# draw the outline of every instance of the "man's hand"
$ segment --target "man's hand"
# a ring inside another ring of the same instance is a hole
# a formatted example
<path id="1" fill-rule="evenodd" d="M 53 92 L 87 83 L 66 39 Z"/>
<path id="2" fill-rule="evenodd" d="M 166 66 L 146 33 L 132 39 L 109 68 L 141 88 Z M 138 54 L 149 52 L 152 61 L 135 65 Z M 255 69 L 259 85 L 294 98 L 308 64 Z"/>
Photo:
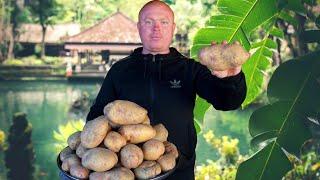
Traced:
<path id="1" fill-rule="evenodd" d="M 208 56 L 210 57 L 205 60 L 200 58 L 200 63 L 206 66 L 211 72 L 211 74 L 220 78 L 234 76 L 241 72 L 241 68 L 243 63 L 249 58 L 249 53 L 245 52 L 246 53 L 244 57 L 245 57 L 245 61 L 241 62 L 241 64 L 232 67 L 227 69 L 219 70 L 216 69 L 217 58 L 225 57 L 226 55 L 229 59 L 231 56 L 231 59 L 233 58 L 232 56 L 243 56 L 243 52 L 242 54 L 239 54 L 237 50 L 235 54 L 231 54 L 235 52 L 224 51 L 226 52 L 220 52 L 217 56 L 213 56 L 216 54 L 212 54 Z M 221 45 L 222 45 L 222 49 L 225 49 L 231 46 L 232 45 L 228 44 L 226 40 L 224 40 Z M 211 44 L 211 46 L 216 46 L 217 44 L 217 43 L 213 41 Z M 235 41 L 234 44 L 239 45 L 241 44 L 237 41 Z M 220 54 L 225 53 L 222 55 Z M 221 57 L 216 57 L 219 56 Z M 228 56 L 229 54 L 229 58 Z"/>

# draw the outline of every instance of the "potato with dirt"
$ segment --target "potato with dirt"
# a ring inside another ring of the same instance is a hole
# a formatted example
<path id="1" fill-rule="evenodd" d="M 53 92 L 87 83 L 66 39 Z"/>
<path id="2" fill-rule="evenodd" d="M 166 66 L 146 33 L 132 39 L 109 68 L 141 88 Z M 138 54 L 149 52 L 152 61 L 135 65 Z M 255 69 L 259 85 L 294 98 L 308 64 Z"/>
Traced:
<path id="1" fill-rule="evenodd" d="M 163 124 L 159 123 L 161 124 L 158 124 L 152 127 L 156 130 L 156 134 L 154 138 L 152 139 L 156 139 L 162 142 L 167 141 L 168 135 L 168 131 Z"/>
<path id="2" fill-rule="evenodd" d="M 81 179 L 87 179 L 89 176 L 89 170 L 86 168 L 80 165 L 72 165 L 70 168 L 70 174 L 75 177 Z"/>
<path id="3" fill-rule="evenodd" d="M 128 101 L 124 100 L 116 100 L 112 102 L 107 104 L 104 108 L 104 113 L 108 118 L 110 121 L 116 124 L 122 125 L 137 124 L 144 122 L 146 120 L 147 112 L 144 108 L 133 102 Z"/>
<path id="4" fill-rule="evenodd" d="M 126 139 L 119 134 L 118 132 L 112 131 L 108 133 L 104 140 L 104 145 L 109 149 L 115 152 L 119 152 L 122 147 L 126 145 Z"/>
<path id="5" fill-rule="evenodd" d="M 80 142 L 80 144 L 76 150 L 76 155 L 81 158 L 82 158 L 84 154 L 88 149 L 89 148 L 85 148 Z"/>
<path id="6" fill-rule="evenodd" d="M 76 131 L 78 132 L 75 132 L 68 137 L 67 141 L 68 145 L 72 150 L 76 150 L 76 149 L 79 145 L 81 142 L 81 137 L 80 139 L 81 135 L 81 131 Z"/>
<path id="7" fill-rule="evenodd" d="M 114 167 L 115 165 L 118 161 L 118 156 L 113 151 L 103 148 L 98 147 L 89 150 L 84 154 L 82 160 L 82 164 L 84 167 L 97 172 L 101 172 L 106 171 Z"/>
<path id="8" fill-rule="evenodd" d="M 164 172 L 166 172 L 174 168 L 176 164 L 176 160 L 174 156 L 171 154 L 165 154 L 161 156 L 157 161 L 160 165 L 161 166 L 161 170 Z"/>
<path id="9" fill-rule="evenodd" d="M 161 168 L 159 164 L 155 161 L 144 161 L 140 166 L 135 169 L 134 170 L 135 176 L 139 179 L 149 179 L 155 177 L 161 173 Z"/>
<path id="10" fill-rule="evenodd" d="M 152 139 L 150 140 L 149 140 L 143 144 L 142 149 L 144 155 L 144 159 L 147 160 L 157 160 L 160 156 L 164 154 L 165 150 L 165 148 L 164 144 L 160 141 L 156 139 Z"/>
<path id="11" fill-rule="evenodd" d="M 120 158 L 121 164 L 125 167 L 129 169 L 138 167 L 143 161 L 143 159 L 144 159 L 142 150 L 136 145 L 134 144 L 128 144 L 122 148 L 120 152 Z"/>
<path id="12" fill-rule="evenodd" d="M 106 117 L 104 116 L 100 116 L 95 119 L 87 122 L 85 125 L 81 134 L 81 143 L 83 147 L 88 148 L 94 148 L 98 146 L 104 139 L 109 129 L 108 121 Z"/>
<path id="13" fill-rule="evenodd" d="M 65 171 L 70 171 L 70 167 L 73 165 L 80 165 L 81 163 L 80 159 L 76 154 L 72 154 L 70 155 L 65 159 L 64 160 L 62 163 L 61 168 Z"/>
<path id="14" fill-rule="evenodd" d="M 61 151 L 60 156 L 60 160 L 63 161 L 70 155 L 75 153 L 74 152 L 68 145 L 67 147 L 66 147 Z"/>
<path id="15" fill-rule="evenodd" d="M 250 55 L 239 43 L 240 42 L 236 42 L 232 44 L 228 44 L 227 45 L 225 41 L 221 44 L 216 44 L 214 43 L 210 46 L 202 48 L 199 52 L 199 57 L 200 63 L 206 66 L 211 70 L 216 71 L 223 71 L 234 68 L 240 66 L 248 59 Z"/>
<path id="16" fill-rule="evenodd" d="M 120 126 L 119 133 L 129 142 L 127 143 L 131 143 L 135 144 L 144 142 L 153 138 L 156 134 L 156 132 L 151 125 L 143 124 L 136 124 L 134 125 L 125 125 L 121 127 Z"/>
<path id="17" fill-rule="evenodd" d="M 106 172 L 105 173 L 105 178 L 109 180 L 134 180 L 135 177 L 133 172 L 130 170 L 126 168 L 122 167 L 117 167 L 119 168 L 114 168 Z"/>
<path id="18" fill-rule="evenodd" d="M 163 143 L 165 147 L 165 153 L 167 154 L 171 154 L 176 158 L 178 158 L 179 154 L 179 153 L 176 146 L 174 144 L 167 141 L 163 142 Z"/>

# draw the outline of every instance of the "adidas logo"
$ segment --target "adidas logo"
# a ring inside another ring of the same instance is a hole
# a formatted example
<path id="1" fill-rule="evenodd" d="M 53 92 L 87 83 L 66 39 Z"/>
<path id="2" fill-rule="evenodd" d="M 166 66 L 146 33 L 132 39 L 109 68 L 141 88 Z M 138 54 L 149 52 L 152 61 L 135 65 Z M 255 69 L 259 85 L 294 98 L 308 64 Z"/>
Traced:
<path id="1" fill-rule="evenodd" d="M 176 80 L 174 79 L 173 81 L 169 81 L 171 85 L 170 88 L 181 88 L 180 81 L 181 80 Z"/>

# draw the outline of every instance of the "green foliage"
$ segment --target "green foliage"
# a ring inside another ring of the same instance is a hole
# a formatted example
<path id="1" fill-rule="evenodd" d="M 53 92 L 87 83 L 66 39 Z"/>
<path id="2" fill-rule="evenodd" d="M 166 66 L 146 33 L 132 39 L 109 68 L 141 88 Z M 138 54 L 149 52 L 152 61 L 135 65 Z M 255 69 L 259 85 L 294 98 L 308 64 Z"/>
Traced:
<path id="1" fill-rule="evenodd" d="M 239 1 L 219 0 L 217 4 L 218 14 L 213 15 L 207 23 L 205 28 L 200 29 L 196 34 L 193 41 L 193 45 L 191 48 L 191 57 L 197 59 L 198 52 L 202 47 L 210 45 L 212 41 L 220 42 L 226 40 L 229 42 L 238 41 L 248 50 L 252 50 L 253 56 L 246 62 L 244 70 L 245 75 L 253 78 L 247 78 L 247 85 L 248 89 L 247 93 L 247 97 L 245 101 L 244 106 L 252 102 L 261 92 L 261 86 L 263 83 L 264 75 L 263 71 L 268 68 L 271 63 L 272 49 L 274 48 L 274 44 L 270 43 L 267 35 L 259 44 L 259 46 L 251 47 L 251 43 L 249 40 L 249 35 L 253 32 L 260 26 L 270 22 L 278 13 L 278 9 L 276 0 L 243 0 Z M 197 98 L 195 113 L 198 117 L 197 121 L 202 122 L 203 112 L 204 114 L 210 105 L 199 98 Z M 271 26 L 267 31 L 271 30 Z"/>
<path id="2" fill-rule="evenodd" d="M 47 56 L 42 60 L 40 59 L 36 56 L 27 56 L 29 57 L 25 57 L 18 59 L 8 59 L 2 63 L 5 65 L 13 65 L 20 66 L 37 65 L 63 65 L 64 61 L 63 62 L 63 58 L 59 57 L 55 57 Z"/>
<path id="3" fill-rule="evenodd" d="M 8 141 L 8 148 L 5 152 L 5 164 L 8 170 L 7 177 L 12 180 L 25 179 L 29 180 L 33 179 L 35 156 L 33 145 L 31 139 L 32 127 L 26 118 L 26 114 L 22 113 L 16 113 L 13 117 L 13 123 L 10 128 L 9 132 Z"/>
<path id="4" fill-rule="evenodd" d="M 239 140 L 237 139 L 231 139 L 227 136 L 223 136 L 220 138 L 215 136 L 215 134 L 210 130 L 203 135 L 206 141 L 213 149 L 217 150 L 219 157 L 218 161 L 207 160 L 207 164 L 201 165 L 196 167 L 195 179 L 198 180 L 212 179 L 219 180 L 226 180 L 235 179 L 236 171 L 239 164 L 241 162 L 245 159 L 239 152 L 238 146 Z"/>
<path id="5" fill-rule="evenodd" d="M 85 123 L 84 121 L 80 119 L 81 120 L 75 120 L 69 121 L 64 125 L 59 125 L 58 130 L 59 131 L 53 131 L 53 137 L 57 142 L 54 144 L 55 148 L 55 152 L 58 153 L 64 148 L 67 146 L 68 146 L 67 141 L 68 137 L 72 134 L 77 131 L 82 131 L 83 128 Z"/>
<path id="6" fill-rule="evenodd" d="M 292 168 L 291 164 L 286 154 L 289 153 L 299 156 L 300 152 L 300 148 L 305 141 L 311 138 L 310 132 L 306 125 L 309 117 L 314 117 L 320 106 L 320 84 L 316 81 L 320 76 L 320 72 L 318 69 L 320 66 L 318 59 L 320 56 L 320 51 L 288 61 L 280 66 L 274 73 L 269 83 L 268 90 L 268 97 L 271 104 L 265 106 L 255 111 L 250 118 L 249 126 L 249 130 L 255 144 L 267 145 L 249 159 L 240 165 L 236 179 L 256 180 L 257 179 L 279 179 L 284 176 L 286 172 Z M 289 141 L 293 136 L 295 141 Z M 256 173 L 246 173 L 252 171 Z"/>
<path id="7" fill-rule="evenodd" d="M 6 137 L 4 131 L 0 130 L 0 150 L 1 152 L 4 148 L 5 141 Z"/>

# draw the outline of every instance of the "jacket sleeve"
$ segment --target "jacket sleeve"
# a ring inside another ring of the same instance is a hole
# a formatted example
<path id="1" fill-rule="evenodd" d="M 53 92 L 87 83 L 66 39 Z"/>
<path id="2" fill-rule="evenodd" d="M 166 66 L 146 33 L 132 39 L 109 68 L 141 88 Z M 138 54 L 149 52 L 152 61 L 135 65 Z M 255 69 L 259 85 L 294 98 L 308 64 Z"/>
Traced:
<path id="1" fill-rule="evenodd" d="M 95 119 L 95 118 L 104 114 L 103 111 L 104 107 L 110 102 L 111 102 L 117 99 L 116 97 L 116 93 L 112 76 L 114 76 L 114 72 L 112 67 L 108 72 L 105 78 L 97 96 L 93 104 L 90 108 L 90 110 L 87 116 L 86 121 L 89 121 Z"/>
<path id="2" fill-rule="evenodd" d="M 244 73 L 242 71 L 238 74 L 234 76 L 223 78 L 219 78 L 211 74 L 210 70 L 205 66 L 197 62 L 195 64 L 195 85 L 196 93 L 201 97 L 205 99 L 212 104 L 215 109 L 220 110 L 232 110 L 236 109 L 241 105 L 245 98 L 247 89 L 245 79 Z"/>

